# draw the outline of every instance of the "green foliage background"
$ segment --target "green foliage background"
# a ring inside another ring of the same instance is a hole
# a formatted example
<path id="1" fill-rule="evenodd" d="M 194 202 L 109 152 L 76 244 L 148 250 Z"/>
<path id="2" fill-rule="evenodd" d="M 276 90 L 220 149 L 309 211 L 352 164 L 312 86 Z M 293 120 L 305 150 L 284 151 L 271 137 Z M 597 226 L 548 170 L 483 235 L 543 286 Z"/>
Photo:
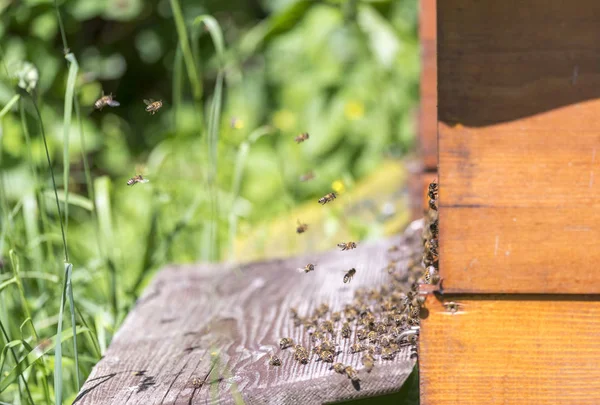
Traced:
<path id="1" fill-rule="evenodd" d="M 375 170 L 386 154 L 401 155 L 410 149 L 413 138 L 413 118 L 418 86 L 418 53 L 415 0 L 260 0 L 154 1 L 130 0 L 0 1 L 0 122 L 0 348 L 0 401 L 13 404 L 72 402 L 83 380 L 101 356 L 124 317 L 154 270 L 169 262 L 209 261 L 227 259 L 232 240 L 249 229 L 329 191 L 335 179 L 351 184 Z M 56 5 L 60 11 L 70 52 L 77 61 L 73 115 L 68 128 L 68 73 L 73 64 L 65 60 Z M 61 228 L 40 125 L 44 126 L 62 212 L 67 246 L 62 245 Z M 222 54 L 216 53 L 208 22 L 193 24 L 199 15 L 212 15 L 222 30 L 225 48 Z M 182 52 L 172 5 L 180 4 L 192 55 Z M 122 106 L 95 111 L 92 106 L 102 91 L 114 94 Z M 163 99 L 164 108 L 152 116 L 144 111 L 143 98 Z M 62 303 L 72 290 L 74 301 L 66 306 L 64 333 L 58 326 Z M 127 188 L 126 180 L 140 172 L 151 182 Z M 310 141 L 298 146 L 292 140 L 299 132 L 310 132 Z M 298 183 L 298 177 L 313 169 L 318 176 L 312 182 Z M 63 253 L 67 247 L 73 275 L 66 278 Z M 214 90 L 220 74 L 225 81 L 222 96 Z M 56 333 L 66 343 L 58 354 L 55 347 Z M 68 181 L 68 198 L 65 193 L 64 173 Z M 79 329 L 67 330 L 74 321 Z M 71 341 L 78 336 L 76 350 Z"/>

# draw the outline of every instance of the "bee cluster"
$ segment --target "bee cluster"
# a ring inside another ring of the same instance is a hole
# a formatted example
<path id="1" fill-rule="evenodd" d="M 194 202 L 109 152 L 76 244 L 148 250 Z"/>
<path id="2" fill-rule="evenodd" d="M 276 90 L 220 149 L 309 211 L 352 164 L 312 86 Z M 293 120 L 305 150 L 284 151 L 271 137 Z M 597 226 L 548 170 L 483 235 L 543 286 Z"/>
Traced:
<path id="1" fill-rule="evenodd" d="M 424 284 L 439 284 L 440 280 L 439 271 L 438 240 L 439 227 L 438 224 L 438 183 L 435 181 L 430 184 L 428 189 L 429 207 L 423 231 L 423 237 L 424 251 L 422 260 L 425 267 L 425 271 L 420 282 Z"/>

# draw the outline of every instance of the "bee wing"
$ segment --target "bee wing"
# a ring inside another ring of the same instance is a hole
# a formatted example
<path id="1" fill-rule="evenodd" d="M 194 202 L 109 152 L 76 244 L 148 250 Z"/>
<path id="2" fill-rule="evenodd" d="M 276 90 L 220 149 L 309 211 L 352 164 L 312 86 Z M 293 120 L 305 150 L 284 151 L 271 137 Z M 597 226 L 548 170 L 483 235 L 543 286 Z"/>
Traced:
<path id="1" fill-rule="evenodd" d="M 153 103 L 155 101 L 152 99 L 144 99 L 143 102 L 147 105 L 149 105 Z"/>
<path id="2" fill-rule="evenodd" d="M 301 273 L 305 272 L 305 268 L 297 268 L 297 271 Z"/>
<path id="3" fill-rule="evenodd" d="M 108 105 L 112 107 L 116 107 L 120 106 L 120 103 L 118 101 L 114 100 L 109 100 L 107 103 Z"/>
<path id="4" fill-rule="evenodd" d="M 147 183 L 151 180 L 145 178 L 144 179 L 137 181 L 140 183 Z"/>

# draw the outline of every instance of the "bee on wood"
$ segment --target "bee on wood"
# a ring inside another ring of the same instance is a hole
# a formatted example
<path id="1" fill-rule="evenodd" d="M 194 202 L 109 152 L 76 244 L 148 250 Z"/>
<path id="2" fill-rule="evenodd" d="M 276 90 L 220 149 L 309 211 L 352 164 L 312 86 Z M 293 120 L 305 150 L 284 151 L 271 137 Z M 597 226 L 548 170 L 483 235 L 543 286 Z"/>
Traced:
<path id="1" fill-rule="evenodd" d="M 301 143 L 309 139 L 309 134 L 305 132 L 306 133 L 302 133 L 294 138 L 296 143 Z"/>
<path id="2" fill-rule="evenodd" d="M 356 331 L 356 335 L 358 340 L 363 340 L 367 338 L 368 332 L 366 329 L 361 328 Z"/>
<path id="3" fill-rule="evenodd" d="M 349 321 L 353 321 L 357 318 L 358 314 L 358 313 L 355 308 L 348 307 L 344 309 L 344 314 L 347 320 Z"/>
<path id="4" fill-rule="evenodd" d="M 331 318 L 333 322 L 337 322 L 341 320 L 341 313 L 338 311 L 334 312 L 332 312 L 331 317 Z"/>
<path id="5" fill-rule="evenodd" d="M 195 377 L 191 380 L 191 384 L 193 388 L 200 388 L 204 385 L 204 381 L 202 379 Z"/>
<path id="6" fill-rule="evenodd" d="M 139 174 L 131 178 L 127 181 L 127 185 L 130 186 L 132 186 L 138 183 L 146 183 L 150 181 L 148 179 L 144 179 L 142 175 Z"/>
<path id="7" fill-rule="evenodd" d="M 329 334 L 333 334 L 334 330 L 334 326 L 332 321 L 330 320 L 325 320 L 327 321 L 323 321 L 320 326 L 321 331 L 331 333 Z"/>
<path id="8" fill-rule="evenodd" d="M 326 351 L 335 352 L 335 344 L 330 340 L 326 339 L 322 341 L 320 347 L 321 350 Z"/>
<path id="9" fill-rule="evenodd" d="M 279 342 L 280 348 L 282 350 L 286 349 L 293 346 L 294 344 L 294 343 L 293 339 L 285 337 L 283 338 L 281 338 Z"/>
<path id="10" fill-rule="evenodd" d="M 399 247 L 397 245 L 394 245 L 390 246 L 387 250 L 388 253 L 391 253 L 399 251 Z"/>
<path id="11" fill-rule="evenodd" d="M 345 374 L 345 365 L 341 363 L 336 363 L 329 369 L 333 369 L 336 372 L 340 374 Z"/>
<path id="12" fill-rule="evenodd" d="M 358 245 L 354 242 L 346 242 L 348 243 L 341 242 L 343 243 L 338 243 L 337 246 L 343 251 L 355 249 L 357 246 Z"/>
<path id="13" fill-rule="evenodd" d="M 388 360 L 393 360 L 395 356 L 396 352 L 394 351 L 392 347 L 384 347 L 383 349 L 382 347 L 381 358 L 381 359 Z"/>
<path id="14" fill-rule="evenodd" d="M 387 328 L 384 322 L 378 322 L 375 326 L 375 331 L 380 335 L 384 334 L 387 332 Z"/>
<path id="15" fill-rule="evenodd" d="M 361 352 L 367 349 L 367 345 L 360 343 L 353 343 L 350 348 L 350 352 L 354 354 L 357 353 Z"/>
<path id="16" fill-rule="evenodd" d="M 435 182 L 430 183 L 428 190 L 429 202 L 429 207 L 433 210 L 437 211 L 437 201 L 439 190 L 437 182 L 433 181 Z"/>
<path id="17" fill-rule="evenodd" d="M 333 363 L 334 355 L 331 351 L 325 350 L 323 350 L 318 353 L 319 358 L 324 362 Z"/>
<path id="18" fill-rule="evenodd" d="M 119 102 L 113 99 L 113 96 L 111 92 L 107 95 L 105 95 L 102 91 L 102 95 L 94 104 L 95 109 L 102 110 L 105 106 L 116 107 L 120 106 Z"/>
<path id="19" fill-rule="evenodd" d="M 323 205 L 336 199 L 336 194 L 333 192 L 327 194 L 318 200 L 319 204 Z"/>
<path id="20" fill-rule="evenodd" d="M 281 361 L 278 356 L 274 355 L 271 355 L 269 361 L 269 365 L 274 366 L 281 366 Z"/>
<path id="21" fill-rule="evenodd" d="M 297 221 L 297 225 L 296 232 L 299 234 L 304 233 L 308 228 L 308 224 L 302 223 L 298 220 Z"/>
<path id="22" fill-rule="evenodd" d="M 350 325 L 348 322 L 344 322 L 344 323 L 341 330 L 341 336 L 346 339 L 351 337 L 351 330 Z"/>
<path id="23" fill-rule="evenodd" d="M 439 274 L 438 273 L 434 266 L 428 266 L 423 277 L 425 284 L 437 284 L 440 280 Z"/>
<path id="24" fill-rule="evenodd" d="M 390 336 L 388 335 L 382 335 L 380 339 L 380 345 L 383 347 L 389 347 L 391 343 L 392 340 Z"/>
<path id="25" fill-rule="evenodd" d="M 396 325 L 397 326 L 401 326 L 405 325 L 408 321 L 408 315 L 406 314 L 398 314 L 394 315 L 394 322 Z"/>
<path id="26" fill-rule="evenodd" d="M 302 364 L 307 364 L 308 362 L 308 357 L 309 353 L 308 353 L 307 349 L 300 345 L 295 345 L 294 348 L 295 350 L 294 355 L 294 359 L 301 363 Z"/>
<path id="27" fill-rule="evenodd" d="M 367 339 L 368 339 L 370 343 L 376 343 L 378 340 L 378 335 L 376 331 L 369 331 L 367 335 Z"/>
<path id="28" fill-rule="evenodd" d="M 299 268 L 298 271 L 301 272 L 307 273 L 315 270 L 315 265 L 310 263 L 303 268 Z"/>
<path id="29" fill-rule="evenodd" d="M 443 304 L 446 310 L 447 311 L 453 314 L 459 311 L 462 305 L 456 302 L 454 302 L 450 301 L 452 302 L 447 302 Z"/>
<path id="30" fill-rule="evenodd" d="M 300 176 L 300 181 L 303 182 L 309 181 L 313 179 L 314 179 L 315 176 L 313 171 L 310 171 Z"/>
<path id="31" fill-rule="evenodd" d="M 365 370 L 369 373 L 370 373 L 374 366 L 374 360 L 373 356 L 369 353 L 367 353 L 363 355 L 361 359 L 362 364 L 365 366 Z"/>
<path id="32" fill-rule="evenodd" d="M 149 112 L 153 115 L 161 108 L 163 104 L 162 100 L 154 101 L 156 100 L 150 99 L 144 99 L 143 101 L 146 105 L 145 111 Z"/>
<path id="33" fill-rule="evenodd" d="M 347 366 L 345 369 L 345 373 L 349 379 L 350 379 L 354 382 L 356 382 L 360 381 L 357 371 L 352 367 L 351 366 Z"/>
<path id="34" fill-rule="evenodd" d="M 324 303 L 321 303 L 314 311 L 314 316 L 318 318 L 318 317 L 322 317 L 329 312 L 330 309 L 328 305 Z"/>
<path id="35" fill-rule="evenodd" d="M 343 278 L 343 282 L 346 283 L 350 282 L 354 276 L 356 272 L 356 270 L 357 269 L 353 268 L 349 270 L 348 270 L 344 276 Z"/>
<path id="36" fill-rule="evenodd" d="M 322 331 L 314 331 L 311 336 L 311 341 L 314 343 L 318 341 L 323 339 L 325 337 Z"/>

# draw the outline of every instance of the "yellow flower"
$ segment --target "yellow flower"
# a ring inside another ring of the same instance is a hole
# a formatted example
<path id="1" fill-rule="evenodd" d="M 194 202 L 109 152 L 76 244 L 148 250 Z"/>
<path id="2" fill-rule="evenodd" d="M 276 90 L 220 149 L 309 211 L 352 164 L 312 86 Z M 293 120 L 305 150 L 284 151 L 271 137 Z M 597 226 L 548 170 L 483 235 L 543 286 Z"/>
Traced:
<path id="1" fill-rule="evenodd" d="M 333 182 L 331 188 L 332 186 L 333 191 L 339 194 L 343 193 L 345 191 L 345 187 L 342 181 L 341 180 L 337 180 Z"/>
<path id="2" fill-rule="evenodd" d="M 276 112 L 273 116 L 272 120 L 275 127 L 283 131 L 288 131 L 294 129 L 296 122 L 296 117 L 294 113 L 288 110 L 280 110 Z"/>
<path id="3" fill-rule="evenodd" d="M 364 104 L 360 102 L 356 101 L 351 101 L 345 104 L 344 113 L 347 119 L 352 120 L 356 120 L 362 118 L 364 115 Z"/>

